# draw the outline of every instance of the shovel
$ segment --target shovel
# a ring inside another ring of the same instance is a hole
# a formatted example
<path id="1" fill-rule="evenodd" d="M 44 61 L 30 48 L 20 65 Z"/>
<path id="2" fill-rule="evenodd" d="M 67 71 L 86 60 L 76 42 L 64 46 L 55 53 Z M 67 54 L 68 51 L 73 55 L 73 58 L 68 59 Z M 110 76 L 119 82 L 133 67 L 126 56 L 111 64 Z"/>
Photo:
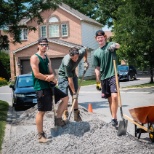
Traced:
<path id="1" fill-rule="evenodd" d="M 84 70 L 82 77 L 80 81 L 79 86 L 77 92 L 77 96 L 78 96 L 80 88 L 81 88 L 81 84 L 83 80 L 85 74 L 88 68 L 87 66 Z M 75 103 L 77 99 L 73 99 L 73 101 L 70 112 L 68 119 L 70 122 L 70 118 L 72 114 L 75 104 Z"/>
<path id="2" fill-rule="evenodd" d="M 121 97 L 119 87 L 118 76 L 117 75 L 116 62 L 114 58 L 113 59 L 114 68 L 115 74 L 116 84 L 118 97 L 118 101 L 120 109 L 121 117 L 122 119 L 119 123 L 117 135 L 119 136 L 124 135 L 126 135 L 127 129 L 128 120 L 125 120 L 123 116 L 123 112 L 122 108 Z"/>
<path id="3" fill-rule="evenodd" d="M 55 95 L 54 91 L 55 93 L 54 88 L 56 87 L 52 86 L 51 85 L 52 93 L 52 102 L 54 117 L 54 128 L 51 128 L 51 135 L 54 137 L 58 136 L 58 126 L 56 126 L 56 122 L 55 124 L 56 118 L 56 112 L 55 99 Z"/>

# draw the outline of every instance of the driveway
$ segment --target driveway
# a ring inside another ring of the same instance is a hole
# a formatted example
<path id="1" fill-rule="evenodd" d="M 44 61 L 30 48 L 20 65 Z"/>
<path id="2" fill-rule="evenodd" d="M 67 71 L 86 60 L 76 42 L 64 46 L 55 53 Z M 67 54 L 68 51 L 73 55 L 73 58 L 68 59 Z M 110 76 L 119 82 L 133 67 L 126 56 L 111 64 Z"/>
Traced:
<path id="1" fill-rule="evenodd" d="M 123 110 L 124 114 L 125 114 L 131 117 L 131 116 L 129 113 L 129 109 L 132 108 L 142 106 L 150 105 L 154 105 L 154 92 L 153 88 L 131 89 L 125 89 L 121 88 L 123 87 L 134 84 L 134 85 L 138 84 L 147 83 L 149 82 L 149 77 L 141 77 L 143 78 L 138 78 L 138 80 L 126 82 L 120 82 L 121 92 L 121 98 L 123 106 Z M 111 121 L 111 114 L 110 116 L 108 101 L 105 99 L 103 99 L 102 100 L 100 91 L 97 91 L 94 84 L 89 86 L 85 86 L 81 87 L 79 95 L 79 104 L 84 107 L 87 108 L 88 108 L 88 104 L 91 103 L 93 108 L 93 112 L 96 113 L 98 113 L 102 115 L 102 119 L 107 123 Z M 6 101 L 12 106 L 12 102 L 11 89 L 7 86 L 2 86 L 4 87 L 0 87 L 0 99 Z M 8 116 L 8 121 L 10 121 L 19 117 L 23 112 L 24 111 L 17 112 L 10 108 L 9 117 Z M 130 134 L 134 135 L 134 126 L 132 123 L 128 122 L 128 129 L 127 129 Z M 120 112 L 118 109 L 118 120 L 121 120 Z"/>

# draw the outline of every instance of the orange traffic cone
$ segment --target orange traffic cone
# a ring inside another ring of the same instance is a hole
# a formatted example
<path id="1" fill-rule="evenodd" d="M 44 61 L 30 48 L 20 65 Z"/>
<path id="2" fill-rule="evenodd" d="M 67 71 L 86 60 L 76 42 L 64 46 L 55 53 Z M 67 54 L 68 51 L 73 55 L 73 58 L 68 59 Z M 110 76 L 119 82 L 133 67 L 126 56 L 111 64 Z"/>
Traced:
<path id="1" fill-rule="evenodd" d="M 88 104 L 88 112 L 93 112 L 92 105 L 93 104 Z"/>

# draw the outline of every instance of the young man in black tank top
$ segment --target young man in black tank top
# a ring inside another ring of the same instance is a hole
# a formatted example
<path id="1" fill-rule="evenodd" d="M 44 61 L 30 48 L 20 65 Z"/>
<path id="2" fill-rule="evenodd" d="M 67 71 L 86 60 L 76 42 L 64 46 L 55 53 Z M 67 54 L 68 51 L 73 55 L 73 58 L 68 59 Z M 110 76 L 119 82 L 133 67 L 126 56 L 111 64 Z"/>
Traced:
<path id="1" fill-rule="evenodd" d="M 32 55 L 30 61 L 34 83 L 34 88 L 36 91 L 38 103 L 38 112 L 36 116 L 36 122 L 39 138 L 38 137 L 39 142 L 40 142 L 44 143 L 48 141 L 43 130 L 43 121 L 44 115 L 46 111 L 51 111 L 52 109 L 52 94 L 50 82 L 52 82 L 55 84 L 57 84 L 57 80 L 56 80 L 51 66 L 51 62 L 50 59 L 47 58 L 46 52 L 48 45 L 48 40 L 45 38 L 40 38 L 38 41 L 38 51 L 36 54 Z M 62 120 L 62 115 L 64 111 L 67 107 L 68 99 L 69 99 L 67 95 L 55 87 L 54 88 L 55 102 L 57 102 L 61 99 L 62 101 L 58 107 L 57 112 L 56 120 L 55 122 L 57 126 L 63 126 L 66 124 L 65 121 Z"/>

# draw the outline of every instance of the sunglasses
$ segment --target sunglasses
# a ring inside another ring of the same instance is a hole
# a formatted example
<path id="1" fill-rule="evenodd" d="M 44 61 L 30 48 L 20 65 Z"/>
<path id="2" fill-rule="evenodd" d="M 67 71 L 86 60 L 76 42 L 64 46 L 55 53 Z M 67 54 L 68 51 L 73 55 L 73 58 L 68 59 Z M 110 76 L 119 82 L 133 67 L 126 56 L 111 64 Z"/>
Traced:
<path id="1" fill-rule="evenodd" d="M 42 47 L 44 46 L 47 47 L 48 47 L 48 44 L 38 44 Z"/>
<path id="2" fill-rule="evenodd" d="M 70 51 L 69 55 L 72 56 L 80 54 L 79 53 L 79 51 L 77 50 L 73 50 L 75 51 Z"/>

